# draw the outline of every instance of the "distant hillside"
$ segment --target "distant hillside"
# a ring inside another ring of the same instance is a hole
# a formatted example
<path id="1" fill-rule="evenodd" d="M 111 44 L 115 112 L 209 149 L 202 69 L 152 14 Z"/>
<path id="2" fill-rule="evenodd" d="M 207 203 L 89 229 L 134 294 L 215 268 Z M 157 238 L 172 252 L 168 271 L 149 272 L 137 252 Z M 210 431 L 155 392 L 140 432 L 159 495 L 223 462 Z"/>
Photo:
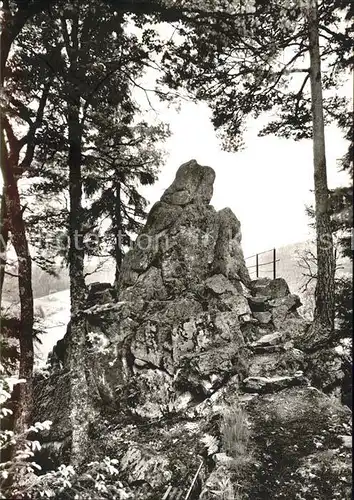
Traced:
<path id="1" fill-rule="evenodd" d="M 287 245 L 276 249 L 276 256 L 279 261 L 276 265 L 276 275 L 285 279 L 289 286 L 292 293 L 301 295 L 303 287 L 307 279 L 303 274 L 305 272 L 301 265 L 301 257 L 305 255 L 306 250 L 310 250 L 314 254 L 316 250 L 316 246 L 314 242 L 310 241 L 304 241 L 297 243 Z M 349 259 L 339 258 L 338 263 L 339 268 L 338 273 L 351 275 L 351 263 Z M 259 277 L 273 277 L 273 267 L 271 263 L 260 267 Z M 272 251 L 259 256 L 259 264 L 274 260 L 273 259 Z M 246 260 L 247 266 L 254 266 L 255 262 L 255 258 Z M 252 278 L 256 277 L 254 267 L 250 267 L 250 271 Z"/>
<path id="2" fill-rule="evenodd" d="M 33 262 L 32 270 L 33 284 L 33 290 L 34 298 L 38 298 L 69 289 L 69 277 L 67 268 L 57 268 L 58 277 L 53 276 L 44 271 Z M 112 262 L 100 265 L 99 271 L 94 272 L 98 265 L 97 259 L 87 266 L 86 272 L 90 274 L 86 277 L 86 282 L 89 283 L 96 281 L 111 282 L 114 276 L 114 266 Z M 6 275 L 4 283 L 4 289 L 3 294 L 5 302 L 14 304 L 18 303 L 19 298 L 18 291 L 18 281 L 16 277 Z"/>
<path id="3" fill-rule="evenodd" d="M 33 288 L 33 292 L 35 298 L 47 295 L 54 292 L 64 290 L 69 287 L 68 272 L 64 269 L 58 269 L 59 277 L 57 278 L 52 276 L 40 269 L 34 262 L 32 266 Z M 16 276 L 5 275 L 3 294 L 4 302 L 17 303 L 19 299 L 18 286 L 18 280 Z M 11 269 L 11 273 L 15 274 L 17 270 Z"/>
<path id="4" fill-rule="evenodd" d="M 37 365 L 44 365 L 50 352 L 54 346 L 65 334 L 70 317 L 70 301 L 69 290 L 59 291 L 48 296 L 35 299 L 35 309 L 42 318 L 41 322 L 44 327 L 44 333 L 41 337 L 41 344 L 37 343 L 35 346 L 35 355 Z"/>
<path id="5" fill-rule="evenodd" d="M 289 285 L 290 289 L 293 293 L 301 294 L 301 289 L 306 280 L 303 275 L 303 270 L 298 263 L 307 248 L 314 252 L 316 247 L 312 241 L 304 241 L 298 243 L 287 245 L 276 249 L 277 259 L 277 276 L 285 279 Z M 69 289 L 69 278 L 67 268 L 58 269 L 58 278 L 49 275 L 34 264 L 33 267 L 33 290 L 35 298 L 44 297 L 51 294 Z M 114 277 L 114 262 L 108 261 L 99 269 L 95 272 L 92 272 L 97 268 L 98 258 L 88 265 L 87 273 L 90 273 L 86 279 L 87 284 L 95 281 L 108 282 L 112 282 Z M 6 276 L 4 287 L 4 298 L 5 302 L 14 303 L 18 303 L 18 293 L 17 278 Z M 272 263 L 260 267 L 259 277 L 273 277 Z M 347 259 L 340 259 L 341 273 L 346 274 L 351 274 L 351 262 Z M 272 251 L 259 256 L 259 264 L 271 261 L 273 258 Z M 255 257 L 246 260 L 252 277 L 255 278 Z M 258 251 L 262 252 L 261 247 Z"/>

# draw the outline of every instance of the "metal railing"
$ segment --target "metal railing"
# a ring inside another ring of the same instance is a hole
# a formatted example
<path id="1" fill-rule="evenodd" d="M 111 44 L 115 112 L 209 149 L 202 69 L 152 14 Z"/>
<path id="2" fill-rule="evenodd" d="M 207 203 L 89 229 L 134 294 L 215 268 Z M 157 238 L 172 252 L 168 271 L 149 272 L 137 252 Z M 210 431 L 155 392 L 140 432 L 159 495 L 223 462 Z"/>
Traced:
<path id="1" fill-rule="evenodd" d="M 260 278 L 260 268 L 264 266 L 272 266 L 272 268 L 267 270 L 262 269 L 263 272 L 269 273 L 271 272 L 275 280 L 277 276 L 277 268 L 276 264 L 280 261 L 277 258 L 276 250 L 274 247 L 273 249 L 267 250 L 250 256 L 245 258 L 246 262 L 253 258 L 255 261 L 255 265 L 247 265 L 251 275 L 252 273 L 256 273 L 256 278 Z M 270 253 L 272 254 L 272 260 L 265 262 L 261 262 L 260 256 L 266 254 Z"/>
<path id="2" fill-rule="evenodd" d="M 201 461 L 197 470 L 194 476 L 193 477 L 191 484 L 186 494 L 181 490 L 177 488 L 173 488 L 170 484 L 166 491 L 162 498 L 162 500 L 190 500 L 192 494 L 196 483 L 200 474 L 203 465 L 203 461 Z"/>

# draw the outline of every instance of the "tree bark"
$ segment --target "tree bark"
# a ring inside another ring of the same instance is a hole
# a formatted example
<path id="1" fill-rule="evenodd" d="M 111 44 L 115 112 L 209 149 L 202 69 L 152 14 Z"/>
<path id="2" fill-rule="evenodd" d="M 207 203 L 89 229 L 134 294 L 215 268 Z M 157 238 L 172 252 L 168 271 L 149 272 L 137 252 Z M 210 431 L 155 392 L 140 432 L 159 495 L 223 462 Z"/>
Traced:
<path id="1" fill-rule="evenodd" d="M 88 437 L 91 414 L 91 401 L 89 397 L 87 372 L 86 367 L 86 325 L 83 313 L 86 299 L 86 290 L 84 272 L 84 259 L 85 255 L 84 244 L 82 194 L 82 139 L 83 123 L 80 117 L 80 90 L 76 81 L 82 81 L 84 76 L 80 74 L 79 59 L 79 11 L 72 17 L 72 28 L 70 34 L 62 17 L 61 20 L 61 29 L 69 62 L 69 77 L 66 90 L 67 100 L 65 104 L 68 127 L 68 140 L 69 146 L 68 157 L 69 179 L 69 242 L 70 242 L 68 259 L 69 269 L 71 317 L 69 343 L 70 393 L 71 447 L 70 462 L 74 468 L 79 469 L 89 452 L 89 441 Z"/>
<path id="2" fill-rule="evenodd" d="M 330 335 L 334 328 L 335 306 L 335 266 L 332 229 L 329 206 L 330 201 L 327 180 L 325 145 L 321 74 L 321 65 L 319 45 L 318 16 L 317 0 L 309 0 L 308 11 L 308 30 L 310 61 L 310 74 L 313 124 L 313 148 L 314 170 L 315 212 L 317 247 L 317 280 L 315 292 L 315 301 L 314 324 L 318 333 L 322 330 L 324 336 Z"/>
<path id="3" fill-rule="evenodd" d="M 24 171 L 20 168 L 20 153 L 24 142 L 17 139 L 5 114 L 1 120 L 0 126 L 1 146 L 1 168 L 4 186 L 1 206 L 0 279 L 0 306 L 1 303 L 6 261 L 5 254 L 8 242 L 9 234 L 11 232 L 11 241 L 17 257 L 20 310 L 19 348 L 20 352 L 19 369 L 19 378 L 26 381 L 16 385 L 14 392 L 14 431 L 16 435 L 24 433 L 31 423 L 33 391 L 33 372 L 34 358 L 33 335 L 34 309 L 32 283 L 32 263 L 23 216 L 18 186 L 18 176 Z M 1 87 L 4 83 L 6 64 L 12 43 L 26 22 L 28 13 L 20 7 L 15 14 L 11 15 L 8 2 L 5 2 L 5 11 L 3 21 L 3 29 L 1 35 L 1 59 L 0 63 Z M 27 168 L 31 164 L 34 154 L 34 146 L 35 132 L 41 123 L 50 85 L 50 83 L 46 84 L 42 95 L 36 119 L 26 138 L 27 148 L 25 159 Z M 23 443 L 19 442 L 15 445 L 13 452 L 20 448 Z M 5 139 L 5 129 L 8 142 L 8 148 Z M 39 1 L 35 8 L 39 7 Z"/>
<path id="4" fill-rule="evenodd" d="M 6 254 L 8 242 L 8 236 L 9 234 L 8 229 L 8 225 L 6 205 L 6 191 L 4 186 L 3 188 L 1 201 L 0 216 L 0 308 L 2 303 L 2 294 L 5 274 L 6 262 Z"/>
<path id="5" fill-rule="evenodd" d="M 122 232 L 121 209 L 121 186 L 119 181 L 117 181 L 114 188 L 115 190 L 115 215 L 114 219 L 115 231 L 115 285 L 117 288 L 121 268 L 122 260 Z"/>
<path id="6" fill-rule="evenodd" d="M 69 230 L 70 239 L 69 260 L 70 291 L 71 309 L 70 364 L 71 386 L 71 419 L 72 431 L 71 464 L 75 467 L 80 467 L 88 451 L 89 409 L 89 399 L 85 361 L 85 323 L 82 311 L 86 299 L 84 273 L 84 252 L 82 222 L 82 189 L 81 166 L 81 127 L 79 117 L 79 100 L 73 107 L 71 104 L 68 118 L 69 142 L 69 154 L 68 158 L 69 174 L 69 195 L 70 199 Z"/>
<path id="7" fill-rule="evenodd" d="M 5 193 L 5 199 L 8 217 L 9 229 L 12 237 L 11 241 L 14 247 L 18 261 L 18 276 L 20 303 L 20 336 L 19 334 L 20 353 L 19 378 L 27 381 L 16 386 L 15 395 L 14 430 L 16 434 L 23 433 L 25 429 L 30 423 L 31 419 L 32 397 L 32 385 L 34 356 L 33 347 L 33 324 L 34 320 L 33 305 L 32 276 L 32 264 L 20 200 L 17 179 L 15 176 L 11 156 L 7 154 L 5 141 L 3 130 L 1 136 L 1 164 Z"/>

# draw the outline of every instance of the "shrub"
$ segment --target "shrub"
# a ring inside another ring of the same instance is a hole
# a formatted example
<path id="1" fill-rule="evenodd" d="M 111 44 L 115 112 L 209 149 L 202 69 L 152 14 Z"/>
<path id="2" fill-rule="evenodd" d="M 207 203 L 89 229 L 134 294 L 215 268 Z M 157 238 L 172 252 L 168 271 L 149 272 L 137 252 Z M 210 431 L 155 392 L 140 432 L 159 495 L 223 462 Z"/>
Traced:
<path id="1" fill-rule="evenodd" d="M 118 479 L 119 472 L 116 466 L 118 462 L 116 459 L 112 459 L 106 457 L 101 461 L 96 461 L 89 463 L 83 473 L 78 474 L 72 466 L 62 465 L 56 470 L 39 477 L 37 482 L 33 484 L 29 491 L 31 500 L 36 500 L 41 498 L 63 500 L 90 500 L 93 498 L 97 500 L 109 499 L 126 500 L 134 498 L 131 494 Z"/>
<path id="2" fill-rule="evenodd" d="M 200 500 L 241 500 L 243 499 L 242 493 L 237 485 L 235 486 L 232 482 L 228 476 L 224 478 L 218 478 L 212 488 L 213 489 L 204 489 L 201 493 Z"/>
<path id="3" fill-rule="evenodd" d="M 0 463 L 0 498 L 5 499 L 35 499 L 46 498 L 66 500 L 75 500 L 108 499 L 126 500 L 133 498 L 118 479 L 117 460 L 106 457 L 101 461 L 96 461 L 88 464 L 84 473 L 79 475 L 70 465 L 62 465 L 56 470 L 41 475 L 37 475 L 41 468 L 34 460 L 35 453 L 41 449 L 39 441 L 31 439 L 27 436 L 39 433 L 43 430 L 50 428 L 51 422 L 47 421 L 42 423 L 38 422 L 28 428 L 24 433 L 16 435 L 12 430 L 0 428 L 0 452 L 16 444 L 16 450 L 9 459 Z M 10 399 L 13 386 L 24 381 L 8 376 L 0 363 L 0 420 L 12 414 L 12 410 L 6 407 Z"/>
<path id="4" fill-rule="evenodd" d="M 37 422 L 20 434 L 15 434 L 12 430 L 1 427 L 0 432 L 0 450 L 3 456 L 5 450 L 15 447 L 15 451 L 10 454 L 10 458 L 0 463 L 0 490 L 1 498 L 22 498 L 26 495 L 22 493 L 21 488 L 27 489 L 25 485 L 30 483 L 32 478 L 35 477 L 35 471 L 42 469 L 33 459 L 35 452 L 41 448 L 39 441 L 28 438 L 29 434 L 38 433 L 45 429 L 49 429 L 51 422 L 47 421 L 42 423 Z M 12 376 L 7 375 L 4 367 L 0 363 L 0 421 L 13 414 L 12 410 L 6 407 L 10 400 L 13 386 L 24 381 Z M 15 486 L 14 477 L 17 481 Z"/>

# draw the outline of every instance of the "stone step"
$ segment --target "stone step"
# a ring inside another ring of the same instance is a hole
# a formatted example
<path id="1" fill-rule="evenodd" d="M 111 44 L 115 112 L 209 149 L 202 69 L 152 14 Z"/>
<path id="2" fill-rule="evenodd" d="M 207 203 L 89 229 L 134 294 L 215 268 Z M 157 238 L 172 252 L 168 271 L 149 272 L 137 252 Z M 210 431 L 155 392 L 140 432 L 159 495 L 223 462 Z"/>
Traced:
<path id="1" fill-rule="evenodd" d="M 248 377 L 243 381 L 242 386 L 244 392 L 255 393 L 268 393 L 277 392 L 286 388 L 297 386 L 309 385 L 308 380 L 304 377 L 303 372 L 298 371 L 293 376 L 265 377 Z"/>
<path id="2" fill-rule="evenodd" d="M 267 311 L 263 312 L 253 312 L 253 316 L 260 324 L 264 324 L 265 325 L 270 323 L 272 319 L 272 315 L 271 312 Z"/>
<path id="3" fill-rule="evenodd" d="M 263 336 L 256 341 L 251 343 L 249 347 L 253 348 L 270 346 L 274 346 L 282 343 L 283 338 L 283 334 L 279 332 L 273 332 L 275 333 L 270 333 Z"/>

